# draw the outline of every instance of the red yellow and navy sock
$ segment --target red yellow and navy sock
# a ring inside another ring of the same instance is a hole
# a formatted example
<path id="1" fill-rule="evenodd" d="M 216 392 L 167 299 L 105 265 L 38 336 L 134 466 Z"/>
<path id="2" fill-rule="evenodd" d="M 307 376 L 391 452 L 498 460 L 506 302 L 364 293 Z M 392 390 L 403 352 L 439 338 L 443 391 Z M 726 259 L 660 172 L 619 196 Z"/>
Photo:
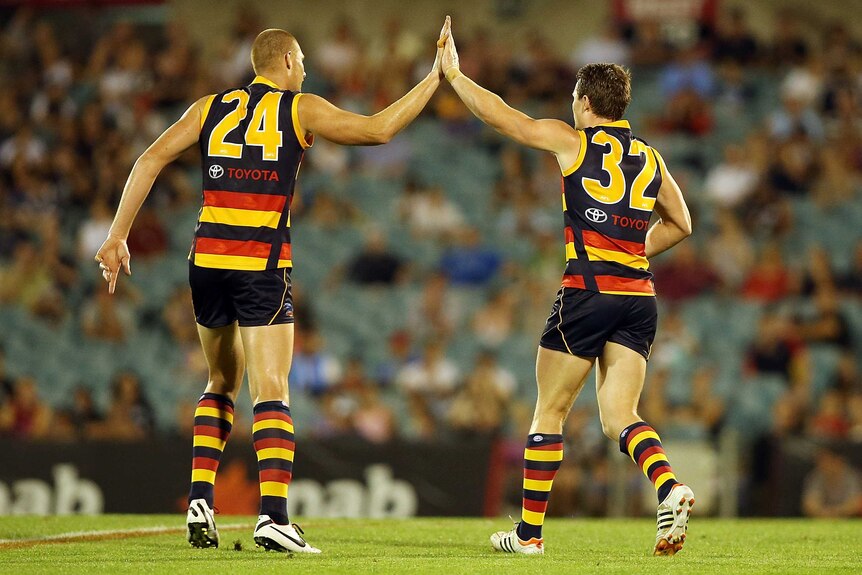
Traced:
<path id="1" fill-rule="evenodd" d="M 254 406 L 253 440 L 258 462 L 261 500 L 260 515 L 267 515 L 277 524 L 289 524 L 287 505 L 288 490 L 292 475 L 295 445 L 294 440 L 294 428 L 288 405 L 281 401 L 268 401 L 259 403 Z"/>
<path id="2" fill-rule="evenodd" d="M 619 441 L 621 452 L 627 453 L 654 485 L 656 490 L 659 503 L 663 501 L 678 482 L 663 449 L 660 438 L 655 430 L 645 422 L 641 421 L 630 425 L 621 432 Z"/>
<path id="3" fill-rule="evenodd" d="M 221 456 L 232 428 L 234 409 L 233 401 L 226 396 L 213 393 L 204 393 L 199 400 L 195 411 L 191 487 L 188 501 L 203 498 L 212 508 L 215 479 Z"/>
<path id="4" fill-rule="evenodd" d="M 522 515 L 517 531 L 518 537 L 523 541 L 542 538 L 542 528 L 554 477 L 560 467 L 563 457 L 563 439 L 561 434 L 542 434 L 538 433 L 529 435 L 524 454 L 524 462 Z"/>

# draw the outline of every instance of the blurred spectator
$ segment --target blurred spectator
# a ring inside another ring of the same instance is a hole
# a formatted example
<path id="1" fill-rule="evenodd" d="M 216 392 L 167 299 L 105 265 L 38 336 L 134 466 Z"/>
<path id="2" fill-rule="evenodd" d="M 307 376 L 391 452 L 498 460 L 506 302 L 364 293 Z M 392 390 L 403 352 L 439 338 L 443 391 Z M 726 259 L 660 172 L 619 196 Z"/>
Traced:
<path id="1" fill-rule="evenodd" d="M 5 404 L 0 404 L 0 435 L 7 435 L 17 439 L 31 439 L 35 440 L 48 438 L 53 433 L 53 409 L 40 398 L 36 380 L 32 376 L 24 375 L 15 380 L 11 396 Z"/>
<path id="2" fill-rule="evenodd" d="M 769 51 L 769 64 L 774 67 L 783 67 L 799 65 L 806 60 L 809 52 L 808 43 L 802 30 L 799 17 L 788 8 L 780 8 L 777 13 L 774 33 Z"/>
<path id="3" fill-rule="evenodd" d="M 785 142 L 779 146 L 777 160 L 772 166 L 768 175 L 769 184 L 780 194 L 799 197 L 808 195 L 812 189 L 816 167 L 815 161 L 816 155 L 811 141 L 803 136 L 797 136 Z"/>
<path id="4" fill-rule="evenodd" d="M 790 327 L 786 319 L 774 312 L 766 312 L 760 317 L 754 341 L 750 345 L 747 352 L 747 366 L 749 371 L 759 374 L 773 374 L 782 376 L 787 382 L 796 381 L 803 370 L 802 364 L 804 352 L 801 342 L 791 335 Z"/>
<path id="5" fill-rule="evenodd" d="M 745 13 L 742 8 L 735 7 L 729 9 L 724 17 L 720 19 L 719 27 L 713 42 L 713 59 L 720 63 L 728 60 L 743 65 L 750 65 L 758 59 L 758 43 L 748 24 Z"/>
<path id="6" fill-rule="evenodd" d="M 757 89 L 751 80 L 746 74 L 746 68 L 731 60 L 719 64 L 717 71 L 717 84 L 713 100 L 717 109 L 722 108 L 728 114 L 749 112 L 749 106 L 753 105 L 758 95 Z"/>
<path id="7" fill-rule="evenodd" d="M 448 248 L 441 259 L 439 267 L 447 276 L 454 285 L 477 286 L 485 285 L 493 280 L 502 264 L 502 258 L 496 249 L 482 245 L 481 237 L 477 229 L 470 227 L 465 227 L 456 235 L 456 243 Z"/>
<path id="8" fill-rule="evenodd" d="M 694 97 L 700 99 L 707 98 L 711 96 L 715 87 L 715 80 L 714 73 L 709 62 L 703 58 L 702 50 L 697 45 L 677 51 L 675 57 L 662 71 L 659 80 L 663 96 L 666 100 L 673 100 L 675 96 L 687 91 Z"/>
<path id="9" fill-rule="evenodd" d="M 168 247 L 169 239 L 165 228 L 160 219 L 157 211 L 152 204 L 145 204 L 141 209 L 135 220 L 135 224 L 128 237 L 128 244 L 130 252 L 135 254 L 136 258 L 145 259 L 164 254 Z"/>
<path id="10" fill-rule="evenodd" d="M 602 28 L 600 35 L 590 36 L 585 38 L 571 56 L 571 64 L 575 70 L 586 64 L 598 62 L 612 62 L 624 66 L 628 66 L 630 61 L 630 48 L 621 37 L 619 25 L 610 20 Z"/>
<path id="11" fill-rule="evenodd" d="M 451 336 L 463 320 L 462 316 L 464 312 L 460 299 L 451 291 L 449 279 L 441 272 L 432 272 L 424 281 L 420 292 L 409 302 L 406 326 L 415 337 L 422 338 L 431 338 L 445 340 Z"/>
<path id="12" fill-rule="evenodd" d="M 650 361 L 658 370 L 687 369 L 699 350 L 699 344 L 698 340 L 688 327 L 681 314 L 679 308 L 674 306 L 669 308 L 666 312 L 661 314 L 659 318 L 659 327 L 650 354 Z"/>
<path id="13" fill-rule="evenodd" d="M 337 85 L 342 85 L 356 68 L 359 62 L 363 48 L 361 43 L 356 36 L 352 23 L 346 19 L 342 19 L 337 24 L 331 36 L 325 40 L 316 50 L 315 57 L 317 64 L 328 79 Z"/>
<path id="14" fill-rule="evenodd" d="M 304 392 L 316 397 L 322 395 L 337 384 L 342 375 L 342 367 L 337 358 L 325 349 L 323 337 L 316 328 L 298 330 L 296 336 L 294 354 L 289 377 L 292 391 L 300 393 Z"/>
<path id="15" fill-rule="evenodd" d="M 142 387 L 138 376 L 130 371 L 120 371 L 114 377 L 111 384 L 111 400 L 104 420 L 99 423 L 90 423 L 90 436 L 94 439 L 100 439 L 134 441 L 150 438 L 155 429 L 156 421 L 154 412 L 150 403 L 143 393 Z"/>
<path id="16" fill-rule="evenodd" d="M 358 358 L 351 358 L 347 363 L 344 375 L 338 387 L 338 393 L 342 395 L 348 395 L 352 398 L 353 407 L 350 418 L 352 430 L 360 437 L 372 443 L 386 443 L 394 438 L 397 430 L 395 414 L 392 410 L 382 399 L 378 385 L 367 378 L 362 361 Z"/>
<path id="17" fill-rule="evenodd" d="M 716 215 L 717 231 L 708 244 L 705 251 L 706 259 L 711 262 L 723 286 L 732 294 L 737 294 L 740 287 L 747 276 L 755 258 L 755 252 L 750 240 L 744 231 L 739 221 L 730 210 L 722 209 Z"/>
<path id="18" fill-rule="evenodd" d="M 673 50 L 669 44 L 664 38 L 661 27 L 661 23 L 655 19 L 645 18 L 637 22 L 630 35 L 631 61 L 634 66 L 656 67 L 666 64 L 671 55 Z"/>
<path id="19" fill-rule="evenodd" d="M 862 511 L 862 482 L 857 471 L 849 465 L 845 458 L 828 447 L 820 447 L 815 458 L 815 467 L 807 476 L 802 497 L 803 510 L 806 516 L 822 518 L 835 518 L 858 517 Z"/>
<path id="20" fill-rule="evenodd" d="M 809 297 L 816 294 L 821 291 L 829 291 L 831 292 L 835 290 L 835 282 L 831 264 L 830 256 L 827 250 L 820 245 L 812 245 L 809 249 L 806 255 L 805 266 L 801 271 L 798 290 L 801 296 Z"/>
<path id="21" fill-rule="evenodd" d="M 417 359 L 415 355 L 412 351 L 412 340 L 410 331 L 401 329 L 395 331 L 388 336 L 388 353 L 384 359 L 378 365 L 375 370 L 376 378 L 381 387 L 388 388 L 394 386 L 396 377 L 403 367 Z"/>
<path id="22" fill-rule="evenodd" d="M 128 295 L 128 282 L 119 286 L 115 294 L 109 294 L 107 288 L 99 284 L 80 307 L 80 320 L 83 333 L 88 337 L 93 339 L 116 343 L 121 343 L 128 340 L 136 331 L 136 325 L 134 309 Z"/>
<path id="23" fill-rule="evenodd" d="M 758 183 L 760 175 L 756 167 L 747 160 L 743 147 L 736 144 L 728 144 L 724 150 L 724 161 L 711 169 L 708 174 L 704 186 L 707 196 L 715 202 L 719 207 L 733 208 L 743 202 L 753 193 Z"/>
<path id="24" fill-rule="evenodd" d="M 398 209 L 400 217 L 405 223 L 415 238 L 424 240 L 445 239 L 452 235 L 463 226 L 465 219 L 463 214 L 458 205 L 449 198 L 441 187 L 435 186 L 428 189 L 419 189 L 414 181 L 408 180 L 402 196 L 399 200 Z"/>
<path id="25" fill-rule="evenodd" d="M 801 71 L 798 75 L 788 76 L 782 87 L 781 96 L 782 107 L 773 111 L 769 119 L 769 128 L 771 137 L 781 141 L 786 140 L 796 135 L 803 135 L 815 141 L 821 141 L 824 136 L 824 127 L 821 119 L 812 107 L 813 100 L 818 96 L 819 90 L 814 79 L 810 76 Z"/>
<path id="26" fill-rule="evenodd" d="M 675 247 L 668 257 L 662 259 L 652 267 L 657 292 L 667 301 L 680 301 L 707 293 L 718 287 L 719 277 L 707 259 L 701 256 L 692 242 L 683 242 Z"/>
<path id="27" fill-rule="evenodd" d="M 346 264 L 346 276 L 349 281 L 362 285 L 390 286 L 403 280 L 405 269 L 403 260 L 389 249 L 385 235 L 380 229 L 371 229 L 365 236 L 365 242 L 361 250 L 352 257 Z"/>
<path id="28" fill-rule="evenodd" d="M 812 197 L 820 206 L 828 208 L 851 202 L 857 197 L 862 185 L 859 175 L 853 171 L 852 166 L 846 153 L 823 150 L 819 153 L 819 170 L 812 183 Z"/>
<path id="29" fill-rule="evenodd" d="M 821 397 L 817 409 L 808 422 L 808 436 L 824 440 L 842 440 L 848 436 L 850 429 L 850 423 L 846 416 L 844 408 L 844 397 L 838 390 L 827 390 Z"/>
<path id="30" fill-rule="evenodd" d="M 787 296 L 792 292 L 794 284 L 794 277 L 790 270 L 785 266 L 781 251 L 776 243 L 769 243 L 761 249 L 760 253 L 742 287 L 742 293 L 744 297 L 766 303 L 776 302 Z"/>
<path id="31" fill-rule="evenodd" d="M 827 344 L 847 350 L 852 348 L 852 337 L 848 320 L 840 309 L 837 294 L 833 289 L 827 287 L 817 291 L 814 298 L 815 307 L 814 314 L 809 317 L 804 317 L 797 320 L 795 330 L 801 340 L 807 343 Z"/>
<path id="32" fill-rule="evenodd" d="M 497 348 L 502 344 L 512 335 L 515 328 L 515 316 L 517 300 L 516 294 L 510 289 L 502 288 L 487 295 L 486 303 L 474 313 L 471 324 L 472 331 L 479 343 L 488 348 Z"/>
<path id="33" fill-rule="evenodd" d="M 657 122 L 657 128 L 663 132 L 679 133 L 691 136 L 703 136 L 709 133 L 713 127 L 713 119 L 709 101 L 692 88 L 686 87 L 675 91 L 666 101 L 666 105 L 662 115 Z"/>
<path id="34" fill-rule="evenodd" d="M 440 341 L 431 339 L 425 344 L 420 358 L 404 367 L 396 377 L 396 384 L 401 391 L 407 395 L 412 405 L 411 409 L 420 414 L 425 411 L 436 422 L 442 421 L 449 409 L 451 399 L 459 384 L 459 372 L 456 364 L 445 356 L 445 348 Z"/>
<path id="35" fill-rule="evenodd" d="M 516 387 L 516 381 L 512 374 L 498 365 L 495 355 L 489 352 L 481 352 L 477 359 L 473 371 L 467 376 L 465 384 L 456 394 L 448 413 L 448 423 L 460 436 L 471 433 L 486 434 L 499 433 L 507 422 L 507 407 Z"/>
<path id="36" fill-rule="evenodd" d="M 71 404 L 57 413 L 58 419 L 62 420 L 63 424 L 69 428 L 72 437 L 85 438 L 89 436 L 92 426 L 98 424 L 104 420 L 104 416 L 100 412 L 94 401 L 91 388 L 83 385 L 77 385 L 73 391 Z"/>

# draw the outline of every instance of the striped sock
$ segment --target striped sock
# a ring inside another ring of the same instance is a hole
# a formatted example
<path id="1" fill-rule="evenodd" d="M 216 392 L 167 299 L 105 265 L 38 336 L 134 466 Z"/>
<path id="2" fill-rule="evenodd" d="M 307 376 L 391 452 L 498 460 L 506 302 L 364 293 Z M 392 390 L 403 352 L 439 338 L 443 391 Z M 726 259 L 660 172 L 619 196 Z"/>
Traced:
<path id="1" fill-rule="evenodd" d="M 660 439 L 656 431 L 645 422 L 641 421 L 630 425 L 621 432 L 619 441 L 621 452 L 627 453 L 656 487 L 659 504 L 665 499 L 677 481 L 664 450 Z"/>
<path id="2" fill-rule="evenodd" d="M 232 428 L 234 409 L 233 401 L 225 396 L 213 393 L 204 393 L 199 400 L 195 412 L 191 485 L 189 500 L 204 498 L 209 506 L 213 508 L 214 486 L 217 471 L 222 453 Z"/>
<path id="3" fill-rule="evenodd" d="M 542 538 L 542 528 L 554 477 L 561 464 L 563 457 L 563 439 L 561 434 L 537 434 L 529 435 L 524 454 L 524 470 L 522 515 L 517 531 L 518 537 L 523 541 Z"/>
<path id="4" fill-rule="evenodd" d="M 253 440 L 258 461 L 261 499 L 260 515 L 267 515 L 277 524 L 289 524 L 287 505 L 288 489 L 291 480 L 295 446 L 294 439 L 294 428 L 289 408 L 283 401 L 268 401 L 259 403 L 254 406 Z"/>

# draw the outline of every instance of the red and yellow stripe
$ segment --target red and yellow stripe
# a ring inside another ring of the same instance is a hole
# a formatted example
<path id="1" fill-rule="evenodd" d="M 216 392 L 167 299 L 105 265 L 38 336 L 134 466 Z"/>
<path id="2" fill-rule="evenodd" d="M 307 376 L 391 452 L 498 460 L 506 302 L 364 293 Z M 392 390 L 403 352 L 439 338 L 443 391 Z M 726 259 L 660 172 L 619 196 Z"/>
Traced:
<path id="1" fill-rule="evenodd" d="M 590 261 L 603 261 L 620 263 L 629 267 L 647 270 L 650 264 L 645 256 L 645 244 L 611 238 L 597 232 L 586 230 L 583 233 L 583 239 L 586 252 Z"/>
<path id="2" fill-rule="evenodd" d="M 199 220 L 200 222 L 249 227 L 265 227 L 276 229 L 281 218 L 283 209 L 286 201 L 286 196 L 266 194 L 250 194 L 237 192 L 205 190 L 203 206 Z"/>

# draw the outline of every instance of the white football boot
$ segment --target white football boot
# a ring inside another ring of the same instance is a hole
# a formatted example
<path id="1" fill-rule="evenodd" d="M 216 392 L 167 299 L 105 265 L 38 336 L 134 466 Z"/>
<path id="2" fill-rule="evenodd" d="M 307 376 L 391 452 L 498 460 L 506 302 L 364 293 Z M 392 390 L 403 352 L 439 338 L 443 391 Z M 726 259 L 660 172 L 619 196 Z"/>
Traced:
<path id="1" fill-rule="evenodd" d="M 657 531 L 654 555 L 664 555 L 671 556 L 682 549 L 686 536 L 690 514 L 695 501 L 693 491 L 687 486 L 683 484 L 676 484 L 658 507 L 657 516 Z"/>
<path id="2" fill-rule="evenodd" d="M 281 525 L 276 523 L 267 515 L 260 515 L 254 533 L 254 540 L 257 546 L 262 547 L 268 551 L 289 552 L 318 554 L 322 552 L 307 543 L 302 536 L 304 533 L 298 525 L 294 524 Z"/>
<path id="3" fill-rule="evenodd" d="M 195 499 L 190 502 L 187 514 L 188 542 L 194 547 L 200 548 L 219 547 L 219 535 L 215 525 L 213 510 L 210 508 L 205 499 Z"/>
<path id="4" fill-rule="evenodd" d="M 491 535 L 490 539 L 492 546 L 495 550 L 510 553 L 533 554 L 544 554 L 543 539 L 532 538 L 528 541 L 522 541 L 517 534 L 518 523 L 509 531 L 500 531 Z"/>

